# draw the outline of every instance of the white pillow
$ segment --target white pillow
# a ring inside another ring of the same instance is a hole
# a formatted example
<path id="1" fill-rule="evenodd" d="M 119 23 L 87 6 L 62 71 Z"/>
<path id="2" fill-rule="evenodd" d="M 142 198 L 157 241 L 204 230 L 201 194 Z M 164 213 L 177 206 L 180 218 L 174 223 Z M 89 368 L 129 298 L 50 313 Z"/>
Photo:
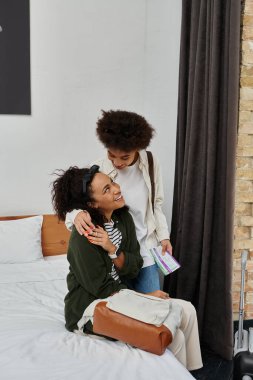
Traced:
<path id="1" fill-rule="evenodd" d="M 23 263 L 32 262 L 38 260 L 43 259 L 42 249 L 41 244 L 41 228 L 43 220 L 43 216 L 39 215 L 41 216 L 30 217 L 22 219 L 5 221 L 0 221 L 0 264 L 13 263 Z"/>

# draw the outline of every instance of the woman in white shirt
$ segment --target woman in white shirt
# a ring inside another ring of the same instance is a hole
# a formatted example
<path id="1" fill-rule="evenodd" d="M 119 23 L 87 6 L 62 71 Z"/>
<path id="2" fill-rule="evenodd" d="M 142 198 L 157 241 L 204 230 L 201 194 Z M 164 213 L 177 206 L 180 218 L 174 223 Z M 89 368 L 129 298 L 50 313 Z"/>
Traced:
<path id="1" fill-rule="evenodd" d="M 172 253 L 172 247 L 170 243 L 167 223 L 161 207 L 163 200 L 163 189 L 161 173 L 159 165 L 156 159 L 153 159 L 154 165 L 154 181 L 155 187 L 154 210 L 152 204 L 152 195 L 147 154 L 145 150 L 148 146 L 154 134 L 154 130 L 149 124 L 144 117 L 132 112 L 116 110 L 111 110 L 107 112 L 103 111 L 102 116 L 97 123 L 97 134 L 99 139 L 107 150 L 108 157 L 94 163 L 100 166 L 101 171 L 110 176 L 113 180 L 119 184 L 135 224 L 137 237 L 140 244 L 140 248 L 144 263 L 139 275 L 131 285 L 136 291 L 147 293 L 160 289 L 160 285 L 158 269 L 150 252 L 149 249 L 161 244 L 164 253 L 166 251 Z M 85 210 L 74 210 L 67 214 L 65 224 L 70 230 L 74 223 L 79 233 L 87 236 L 95 226 L 92 224 L 90 216 Z"/>

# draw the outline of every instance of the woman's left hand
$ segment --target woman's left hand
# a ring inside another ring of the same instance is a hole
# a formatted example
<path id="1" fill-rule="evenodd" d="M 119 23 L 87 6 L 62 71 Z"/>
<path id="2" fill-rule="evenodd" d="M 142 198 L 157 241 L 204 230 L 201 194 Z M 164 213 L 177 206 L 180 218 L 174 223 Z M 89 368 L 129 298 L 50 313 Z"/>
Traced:
<path id="1" fill-rule="evenodd" d="M 172 254 L 173 249 L 171 243 L 169 239 L 165 239 L 161 241 L 162 251 L 162 255 L 165 255 L 166 251 L 172 255 Z"/>
<path id="2" fill-rule="evenodd" d="M 97 227 L 92 230 L 92 231 L 87 237 L 90 243 L 101 246 L 103 249 L 109 252 L 113 252 L 112 253 L 116 250 L 116 245 L 115 247 L 109 238 L 109 237 L 107 233 L 102 227 L 98 226 Z"/>

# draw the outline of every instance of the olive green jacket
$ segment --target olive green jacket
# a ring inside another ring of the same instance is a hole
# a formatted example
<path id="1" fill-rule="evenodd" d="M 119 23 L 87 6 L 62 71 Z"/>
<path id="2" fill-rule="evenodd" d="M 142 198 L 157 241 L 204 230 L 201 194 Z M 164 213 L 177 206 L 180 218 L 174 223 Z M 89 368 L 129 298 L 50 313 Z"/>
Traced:
<path id="1" fill-rule="evenodd" d="M 81 318 L 86 307 L 95 300 L 101 298 L 105 298 L 122 289 L 127 288 L 126 281 L 137 276 L 143 264 L 143 260 L 140 254 L 139 244 L 136 237 L 135 226 L 131 216 L 126 209 L 118 210 L 117 215 L 113 214 L 112 219 L 117 222 L 116 227 L 122 232 L 122 240 L 120 248 L 124 253 L 125 257 L 125 261 L 121 270 L 116 269 L 119 275 L 119 279 L 115 280 L 111 275 L 113 262 L 109 257 L 107 252 L 101 247 L 90 243 L 86 237 L 80 235 L 74 227 L 70 238 L 67 257 L 70 264 L 69 273 L 67 277 L 68 293 L 65 298 L 65 310 L 66 328 L 70 331 L 77 329 L 77 323 Z"/>

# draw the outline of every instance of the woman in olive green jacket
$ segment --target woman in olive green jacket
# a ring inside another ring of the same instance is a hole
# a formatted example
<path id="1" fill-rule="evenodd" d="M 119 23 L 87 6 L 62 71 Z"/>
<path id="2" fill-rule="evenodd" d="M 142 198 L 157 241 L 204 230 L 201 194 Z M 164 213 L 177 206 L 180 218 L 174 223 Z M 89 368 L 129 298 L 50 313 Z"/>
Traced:
<path id="1" fill-rule="evenodd" d="M 67 279 L 68 293 L 65 299 L 65 308 L 66 328 L 70 331 L 77 329 L 77 323 L 81 318 L 84 311 L 90 303 L 99 298 L 105 298 L 122 289 L 127 288 L 127 280 L 137 277 L 143 263 L 138 242 L 136 237 L 135 226 L 126 206 L 119 186 L 106 175 L 98 171 L 99 167 L 95 165 L 88 169 L 80 169 L 76 167 L 72 167 L 60 174 L 53 184 L 52 196 L 54 208 L 60 220 L 65 220 L 66 213 L 75 208 L 85 209 L 89 212 L 96 227 L 88 237 L 79 234 L 74 227 L 70 239 L 67 257 L 70 264 L 70 269 Z M 168 294 L 158 290 L 149 294 L 163 298 L 167 298 Z M 85 332 L 92 332 L 92 324 L 85 325 Z"/>

